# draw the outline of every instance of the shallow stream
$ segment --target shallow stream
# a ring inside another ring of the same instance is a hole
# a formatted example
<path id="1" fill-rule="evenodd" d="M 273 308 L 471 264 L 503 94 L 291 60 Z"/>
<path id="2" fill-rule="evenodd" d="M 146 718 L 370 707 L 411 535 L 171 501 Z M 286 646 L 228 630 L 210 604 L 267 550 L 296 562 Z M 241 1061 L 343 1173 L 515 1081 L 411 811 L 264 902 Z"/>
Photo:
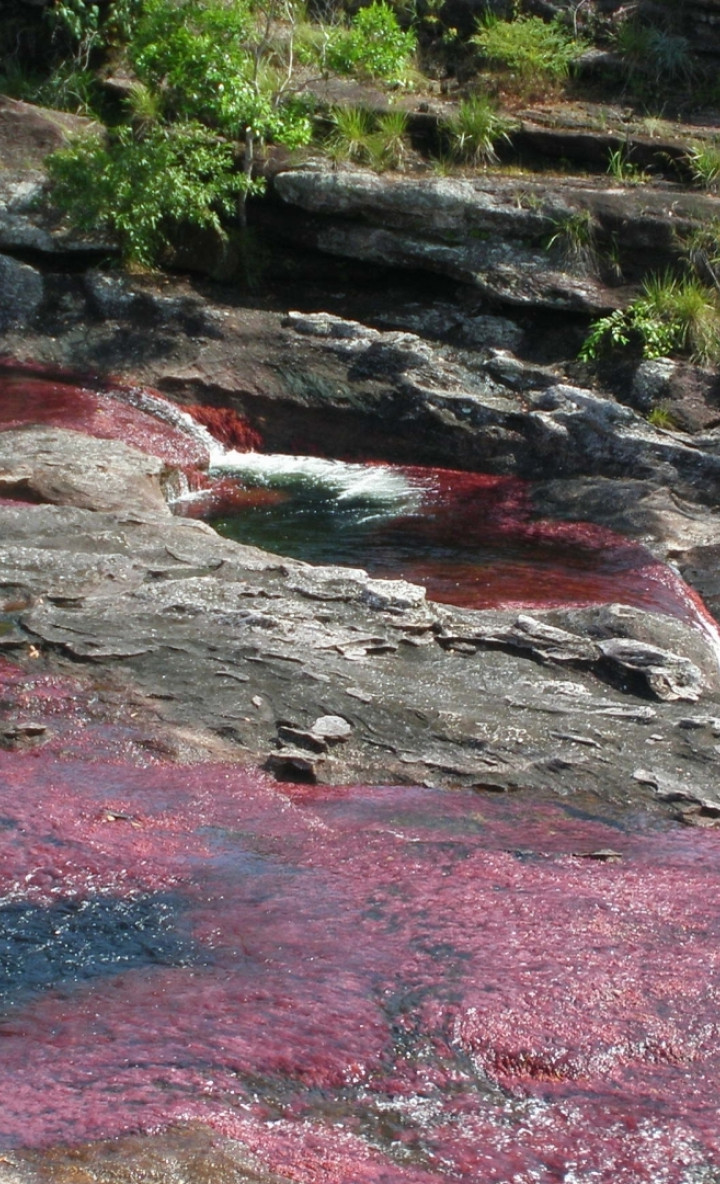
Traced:
<path id="1" fill-rule="evenodd" d="M 546 1184 L 711 1184 L 720 1166 L 720 914 L 716 905 L 720 855 L 716 835 L 636 816 L 598 815 L 592 801 L 561 802 L 421 787 L 320 787 L 279 785 L 261 773 L 227 764 L 174 765 L 148 749 L 128 708 L 103 721 L 88 684 L 0 660 L 0 694 L 18 715 L 48 729 L 47 743 L 28 753 L 0 749 L 0 1148 L 80 1142 L 198 1120 L 252 1150 L 263 1173 L 305 1184 Z M 349 563 L 425 582 L 431 595 L 464 605 L 587 603 L 623 598 L 679 615 L 699 611 L 684 584 L 642 548 L 599 529 L 537 519 L 526 486 L 515 480 L 447 471 L 233 457 L 202 494 L 185 502 L 244 539 L 306 558 Z M 54 407 L 26 383 L 27 399 L 4 399 L 6 424 L 33 421 L 41 404 L 50 422 L 128 436 L 198 465 L 206 442 L 176 418 L 151 415 L 155 396 L 64 388 Z"/>

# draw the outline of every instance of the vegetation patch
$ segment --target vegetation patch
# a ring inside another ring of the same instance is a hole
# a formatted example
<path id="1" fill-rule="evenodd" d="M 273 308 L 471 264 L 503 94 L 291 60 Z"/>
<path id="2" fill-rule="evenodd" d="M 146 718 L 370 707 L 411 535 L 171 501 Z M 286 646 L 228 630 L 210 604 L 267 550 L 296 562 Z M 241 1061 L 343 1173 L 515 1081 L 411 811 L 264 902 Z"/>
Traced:
<path id="1" fill-rule="evenodd" d="M 255 183 L 236 168 L 233 147 L 196 122 L 154 126 L 138 137 L 129 126 L 121 127 L 104 138 L 94 134 L 76 140 L 71 146 L 52 155 L 48 162 L 55 200 L 79 230 L 92 232 L 104 227 L 118 236 L 125 262 L 150 268 L 160 263 L 175 234 L 186 224 L 222 232 L 222 219 L 237 214 L 237 200 L 244 198 Z"/>
<path id="2" fill-rule="evenodd" d="M 508 140 L 512 122 L 498 112 L 496 105 L 487 95 L 478 94 L 461 101 L 456 111 L 443 125 L 445 137 L 449 144 L 451 157 L 458 162 L 477 166 L 497 160 L 496 145 L 502 139 Z"/>
<path id="3" fill-rule="evenodd" d="M 714 364 L 720 361 L 720 300 L 718 290 L 708 287 L 693 275 L 677 276 L 666 273 L 649 277 L 643 283 L 641 295 L 624 310 L 617 310 L 595 322 L 579 353 L 582 360 L 594 360 L 610 348 L 638 349 L 646 359 L 682 354 L 701 364 Z"/>
<path id="4" fill-rule="evenodd" d="M 524 84 L 560 83 L 568 77 L 573 61 L 585 47 L 559 20 L 548 22 L 536 16 L 519 16 L 512 20 L 503 20 L 488 11 L 479 21 L 477 31 L 471 40 L 490 64 L 501 67 L 511 72 Z"/>

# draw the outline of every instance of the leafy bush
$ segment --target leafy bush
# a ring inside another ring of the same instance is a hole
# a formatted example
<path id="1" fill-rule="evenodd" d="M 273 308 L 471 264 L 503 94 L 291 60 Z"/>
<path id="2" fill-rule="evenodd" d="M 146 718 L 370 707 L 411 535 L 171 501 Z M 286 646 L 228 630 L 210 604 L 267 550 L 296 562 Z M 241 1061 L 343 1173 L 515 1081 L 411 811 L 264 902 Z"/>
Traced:
<path id="1" fill-rule="evenodd" d="M 206 119 L 219 126 L 225 126 L 238 89 L 243 90 L 252 65 L 245 45 L 253 25 L 247 0 L 231 0 L 226 6 L 215 0 L 179 0 L 146 0 L 142 16 L 138 22 L 128 49 L 129 58 L 137 77 L 149 88 L 163 92 L 169 109 L 192 119 Z"/>
<path id="2" fill-rule="evenodd" d="M 392 8 L 380 0 L 376 0 L 368 6 L 361 8 L 353 18 L 349 28 L 338 30 L 331 39 L 327 53 L 327 63 L 330 68 L 342 74 L 358 73 L 396 85 L 406 80 L 417 44 L 414 32 L 402 30 Z"/>
<path id="3" fill-rule="evenodd" d="M 651 358 L 677 354 L 686 354 L 699 363 L 714 363 L 720 360 L 720 302 L 717 291 L 707 287 L 693 276 L 678 277 L 667 273 L 660 276 L 652 276 L 644 281 L 642 294 L 624 310 L 617 310 L 594 323 L 580 353 L 582 360 L 594 360 L 608 347 L 630 347 L 638 344 L 644 357 Z"/>
<path id="4" fill-rule="evenodd" d="M 513 72 L 522 82 L 541 81 L 561 82 L 568 76 L 572 62 L 584 46 L 558 21 L 547 22 L 536 16 L 519 16 L 512 20 L 502 20 L 488 12 L 478 23 L 477 31 L 471 39 L 491 64 L 496 64 Z"/>
<path id="5" fill-rule="evenodd" d="M 205 122 L 234 137 L 249 133 L 293 147 L 310 142 L 312 127 L 307 107 L 294 96 L 284 97 L 281 84 L 267 84 L 262 43 L 258 45 L 255 18 L 247 0 L 147 0 L 127 52 L 138 77 L 150 90 L 161 93 L 166 110 L 187 119 Z"/>
<path id="6" fill-rule="evenodd" d="M 184 225 L 221 230 L 221 218 L 233 215 L 237 203 L 255 183 L 236 171 L 232 145 L 222 141 L 197 123 L 181 123 L 171 126 L 153 125 L 144 136 L 135 136 L 129 127 L 121 127 L 106 139 L 93 135 L 77 139 L 72 145 L 49 156 L 48 163 L 54 200 L 79 230 L 94 231 L 104 227 L 118 236 L 125 261 L 149 267 L 158 264 L 174 232 Z"/>
<path id="7" fill-rule="evenodd" d="M 451 154 L 457 160 L 477 166 L 496 160 L 495 144 L 501 139 L 507 139 L 511 123 L 498 113 L 492 101 L 486 95 L 475 95 L 461 102 L 456 112 L 443 124 L 443 129 L 450 143 Z"/>

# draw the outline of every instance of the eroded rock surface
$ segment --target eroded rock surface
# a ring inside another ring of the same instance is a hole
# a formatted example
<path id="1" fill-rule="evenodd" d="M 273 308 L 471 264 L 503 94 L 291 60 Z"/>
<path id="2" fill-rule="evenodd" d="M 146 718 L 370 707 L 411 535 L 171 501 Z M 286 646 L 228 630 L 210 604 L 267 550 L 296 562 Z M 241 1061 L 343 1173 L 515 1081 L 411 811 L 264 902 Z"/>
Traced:
<path id="1" fill-rule="evenodd" d="M 27 496 L 33 500 L 84 507 L 91 510 L 153 511 L 160 517 L 169 513 L 162 485 L 170 483 L 171 471 L 159 460 L 118 441 L 101 441 L 78 432 L 49 428 L 20 428 L 0 433 L 0 496 Z"/>
<path id="2" fill-rule="evenodd" d="M 91 679 L 111 676 L 150 704 L 161 720 L 179 728 L 203 728 L 233 743 L 243 759 L 266 763 L 280 777 L 334 783 L 357 780 L 592 792 L 625 801 L 638 791 L 633 769 L 651 764 L 660 779 L 680 770 L 690 792 L 711 799 L 717 792 L 713 766 L 693 762 L 700 735 L 677 726 L 698 698 L 714 700 L 719 687 L 715 642 L 697 629 L 638 610 L 568 610 L 542 614 L 465 611 L 428 602 L 423 589 L 403 581 L 373 579 L 360 569 L 311 567 L 222 539 L 202 523 L 174 519 L 142 497 L 135 507 L 104 509 L 102 491 L 91 510 L 84 487 L 73 488 L 73 468 L 86 456 L 70 433 L 63 466 L 55 453 L 52 483 L 42 483 L 48 434 L 43 428 L 3 435 L 9 448 L 15 435 L 25 442 L 24 481 L 47 498 L 77 505 L 0 505 L 2 582 L 7 629 L 1 640 L 7 653 L 25 662 L 31 653 L 64 670 L 81 663 Z M 148 470 L 147 457 L 121 448 L 127 482 L 134 464 L 138 492 Z"/>
<path id="3" fill-rule="evenodd" d="M 294 169 L 279 173 L 272 182 L 281 201 L 312 216 L 301 232 L 319 249 L 330 254 L 447 275 L 474 286 L 488 298 L 508 305 L 595 313 L 622 305 L 628 297 L 616 277 L 613 286 L 603 251 L 611 241 L 621 256 L 625 274 L 632 280 L 638 269 L 669 261 L 677 249 L 676 235 L 716 213 L 716 198 L 660 188 L 633 192 L 632 188 L 592 179 L 568 181 L 524 176 L 487 175 L 480 178 L 408 178 L 351 170 L 331 173 L 323 169 Z M 570 226 L 576 217 L 586 218 L 593 229 L 594 258 L 573 264 Z"/>

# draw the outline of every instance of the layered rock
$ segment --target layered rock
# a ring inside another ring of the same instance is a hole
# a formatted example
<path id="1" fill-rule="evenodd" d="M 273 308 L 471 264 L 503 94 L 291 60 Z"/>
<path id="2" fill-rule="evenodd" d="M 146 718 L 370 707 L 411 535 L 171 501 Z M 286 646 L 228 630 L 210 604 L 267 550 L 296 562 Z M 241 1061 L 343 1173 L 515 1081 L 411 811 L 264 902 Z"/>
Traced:
<path id="1" fill-rule="evenodd" d="M 44 660 L 61 671 L 82 664 L 90 681 L 111 679 L 174 728 L 204 730 L 232 742 L 243 759 L 264 763 L 280 777 L 334 783 L 352 780 L 471 785 L 480 788 L 587 792 L 628 801 L 638 793 L 635 770 L 649 768 L 659 786 L 677 785 L 709 802 L 717 792 L 712 768 L 694 764 L 706 741 L 704 723 L 689 731 L 685 724 L 698 698 L 716 698 L 720 686 L 716 646 L 696 629 L 640 610 L 579 610 L 536 614 L 466 611 L 429 603 L 422 588 L 400 581 L 375 580 L 359 569 L 312 567 L 221 539 L 202 523 L 174 519 L 140 493 L 148 471 L 147 458 L 131 449 L 103 449 L 124 467 L 121 496 L 134 468 L 140 501 L 131 508 L 108 507 L 105 489 L 88 501 L 89 477 L 73 433 L 54 433 L 53 482 L 46 481 L 48 436 L 44 429 L 4 433 L 9 452 L 21 437 L 26 446 L 13 469 L 47 504 L 4 504 L 0 509 L 4 548 L 0 560 L 5 615 L 4 650 L 18 662 Z M 4 461 L 6 485 L 13 484 L 11 458 Z M 69 450 L 61 455 L 57 441 L 63 436 Z M 713 708 L 703 707 L 702 719 L 714 717 Z"/>
<path id="2" fill-rule="evenodd" d="M 318 249 L 334 255 L 447 275 L 476 287 L 487 299 L 516 307 L 533 307 L 598 313 L 621 305 L 628 296 L 597 277 L 612 275 L 608 252 L 612 243 L 615 262 L 631 277 L 667 263 L 677 251 L 677 236 L 701 220 L 718 216 L 718 198 L 667 188 L 634 188 L 590 179 L 567 181 L 526 176 L 486 175 L 469 179 L 443 178 L 407 178 L 352 170 L 330 173 L 322 169 L 295 169 L 276 174 L 272 185 L 282 201 L 312 215 L 301 231 Z M 586 219 L 593 257 L 577 265 L 572 262 L 572 223 L 578 217 Z M 552 238 L 556 247 L 549 251 L 543 246 Z"/>

